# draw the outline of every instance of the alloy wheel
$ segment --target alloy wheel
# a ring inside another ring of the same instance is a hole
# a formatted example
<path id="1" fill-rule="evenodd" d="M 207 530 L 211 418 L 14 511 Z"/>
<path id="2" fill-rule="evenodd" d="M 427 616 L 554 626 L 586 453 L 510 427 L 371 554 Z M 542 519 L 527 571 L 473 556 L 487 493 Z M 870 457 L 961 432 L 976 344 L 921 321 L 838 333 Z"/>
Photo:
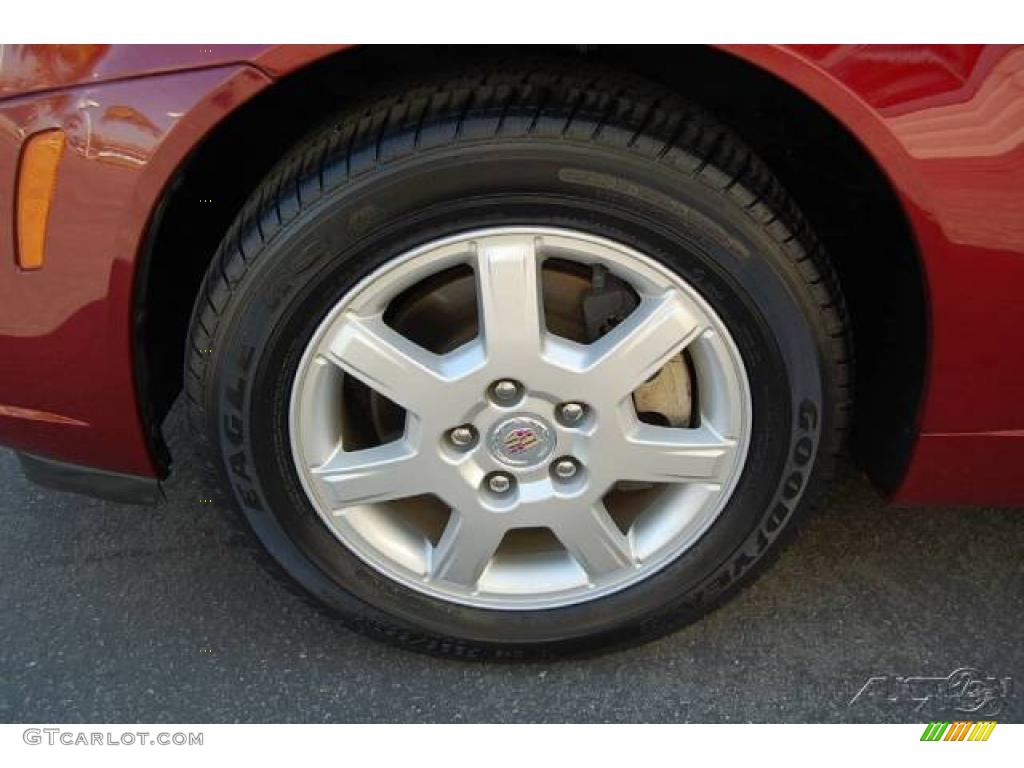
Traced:
<path id="1" fill-rule="evenodd" d="M 506 227 L 474 231 L 431 242 L 389 261 L 341 298 L 311 337 L 297 369 L 289 405 L 290 442 L 297 473 L 313 507 L 340 543 L 385 576 L 431 597 L 470 606 L 505 610 L 558 608 L 592 599 L 633 586 L 684 553 L 708 530 L 725 506 L 744 466 L 751 428 L 751 392 L 741 357 L 723 322 L 693 287 L 657 261 L 622 244 L 581 232 L 544 227 Z M 589 339 L 560 334 L 555 317 L 579 314 L 572 292 L 544 289 L 544 272 L 549 264 L 608 276 L 630 292 L 632 304 Z M 446 345 L 425 344 L 414 328 L 395 322 L 394 304 L 415 290 L 428 294 L 444 313 L 444 277 L 459 278 L 474 318 L 469 331 L 453 332 Z M 684 420 L 648 418 L 637 396 L 670 366 L 683 373 L 693 391 Z M 371 423 L 372 439 L 353 426 L 362 419 Z"/>

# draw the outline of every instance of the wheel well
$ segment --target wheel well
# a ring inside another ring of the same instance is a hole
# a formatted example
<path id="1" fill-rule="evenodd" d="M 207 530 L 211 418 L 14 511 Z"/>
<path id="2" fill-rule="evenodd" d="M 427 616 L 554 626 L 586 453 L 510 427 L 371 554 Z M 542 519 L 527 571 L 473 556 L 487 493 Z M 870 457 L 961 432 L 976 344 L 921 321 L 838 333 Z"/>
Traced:
<path id="1" fill-rule="evenodd" d="M 872 157 L 835 118 L 792 86 L 728 54 L 706 47 L 587 46 L 558 48 L 562 55 L 580 57 L 639 74 L 663 84 L 709 109 L 737 132 L 769 165 L 809 219 L 836 265 L 852 321 L 856 358 L 851 448 L 855 460 L 883 490 L 893 490 L 902 477 L 912 449 L 924 379 L 927 345 L 925 284 L 914 239 L 895 192 Z M 136 364 L 140 402 L 155 456 L 165 470 L 170 460 L 159 426 L 182 385 L 187 325 L 200 283 L 221 238 L 249 194 L 291 144 L 338 109 L 389 81 L 426 77 L 470 58 L 493 55 L 493 48 L 414 46 L 367 46 L 342 52 L 281 80 L 228 117 L 196 148 L 179 170 L 154 215 L 140 265 L 136 303 Z M 536 55 L 535 48 L 512 47 L 499 50 L 503 57 Z"/>

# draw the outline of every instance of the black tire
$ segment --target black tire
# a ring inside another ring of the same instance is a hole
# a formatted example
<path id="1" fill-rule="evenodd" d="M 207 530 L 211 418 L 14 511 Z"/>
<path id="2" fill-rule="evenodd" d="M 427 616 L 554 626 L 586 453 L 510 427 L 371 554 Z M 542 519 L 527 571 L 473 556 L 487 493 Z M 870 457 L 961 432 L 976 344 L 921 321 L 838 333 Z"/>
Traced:
<path id="1" fill-rule="evenodd" d="M 657 636 L 700 616 L 750 579 L 824 492 L 843 440 L 850 409 L 850 345 L 842 296 L 833 270 L 806 222 L 762 163 L 734 135 L 691 104 L 646 82 L 552 64 L 522 72 L 499 66 L 480 74 L 395 91 L 343 115 L 298 145 L 255 192 L 221 244 L 206 277 L 192 320 L 186 375 L 191 422 L 254 534 L 287 575 L 353 626 L 410 648 L 463 656 L 552 654 L 637 642 Z M 693 548 L 645 581 L 607 597 L 555 610 L 501 612 L 441 602 L 387 580 L 338 543 L 309 504 L 292 465 L 287 430 L 288 390 L 305 343 L 333 303 L 362 277 L 388 259 L 422 242 L 463 230 L 506 224 L 563 225 L 609 237 L 662 261 L 696 287 L 729 327 L 751 377 L 754 426 L 746 467 L 724 512 Z"/>

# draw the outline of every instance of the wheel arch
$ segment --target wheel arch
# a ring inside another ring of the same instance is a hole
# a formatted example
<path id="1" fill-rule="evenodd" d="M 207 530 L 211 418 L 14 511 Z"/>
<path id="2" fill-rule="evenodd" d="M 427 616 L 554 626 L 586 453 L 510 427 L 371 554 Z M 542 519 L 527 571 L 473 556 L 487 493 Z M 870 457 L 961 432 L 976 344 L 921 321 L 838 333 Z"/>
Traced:
<path id="1" fill-rule="evenodd" d="M 899 194 L 923 203 L 925 193 L 901 158 L 896 140 L 873 111 L 830 75 L 787 48 L 771 46 L 703 47 L 561 47 L 554 51 L 647 76 L 702 104 L 734 129 L 766 161 L 804 211 L 835 261 L 849 306 L 857 352 L 852 448 L 856 460 L 885 491 L 895 490 L 904 475 L 916 437 L 927 362 L 928 323 L 927 286 L 911 223 Z M 170 461 L 159 426 L 182 385 L 188 320 L 202 280 L 217 246 L 248 194 L 294 141 L 338 109 L 391 80 L 427 77 L 473 57 L 494 55 L 484 48 L 417 46 L 395 48 L 367 46 L 340 50 L 318 49 L 309 53 L 309 60 L 244 103 L 206 134 L 178 167 L 152 216 L 136 273 L 134 350 L 138 396 L 151 451 L 164 472 Z M 502 51 L 503 56 L 537 56 L 537 48 L 519 46 Z"/>

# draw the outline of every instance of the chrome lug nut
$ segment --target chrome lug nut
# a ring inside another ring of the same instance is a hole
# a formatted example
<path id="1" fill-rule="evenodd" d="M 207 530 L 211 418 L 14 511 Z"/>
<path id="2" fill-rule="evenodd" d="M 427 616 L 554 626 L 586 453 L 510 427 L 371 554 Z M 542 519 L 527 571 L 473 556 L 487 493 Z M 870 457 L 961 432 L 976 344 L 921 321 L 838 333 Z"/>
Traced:
<path id="1" fill-rule="evenodd" d="M 458 427 L 448 433 L 448 439 L 452 441 L 452 444 L 460 448 L 464 448 L 472 443 L 476 438 L 476 430 L 468 424 Z"/>
<path id="2" fill-rule="evenodd" d="M 490 490 L 495 493 L 500 494 L 504 494 L 508 492 L 512 485 L 512 481 L 510 477 L 503 473 L 493 473 L 488 479 L 487 483 Z"/>
<path id="3" fill-rule="evenodd" d="M 581 421 L 585 412 L 585 406 L 576 402 L 569 402 L 560 406 L 558 412 L 560 420 L 567 425 L 572 425 Z"/>
<path id="4" fill-rule="evenodd" d="M 570 458 L 562 458 L 553 463 L 553 469 L 554 473 L 559 479 L 568 480 L 575 476 L 579 468 L 577 462 Z"/>
<path id="5" fill-rule="evenodd" d="M 517 398 L 519 391 L 519 386 L 515 381 L 509 380 L 499 380 L 493 386 L 492 391 L 495 399 L 504 402 L 511 402 Z"/>
<path id="6" fill-rule="evenodd" d="M 510 476 L 504 473 L 498 472 L 490 475 L 487 480 L 488 488 L 493 492 L 499 494 L 504 494 L 508 492 L 512 485 L 512 480 Z"/>

